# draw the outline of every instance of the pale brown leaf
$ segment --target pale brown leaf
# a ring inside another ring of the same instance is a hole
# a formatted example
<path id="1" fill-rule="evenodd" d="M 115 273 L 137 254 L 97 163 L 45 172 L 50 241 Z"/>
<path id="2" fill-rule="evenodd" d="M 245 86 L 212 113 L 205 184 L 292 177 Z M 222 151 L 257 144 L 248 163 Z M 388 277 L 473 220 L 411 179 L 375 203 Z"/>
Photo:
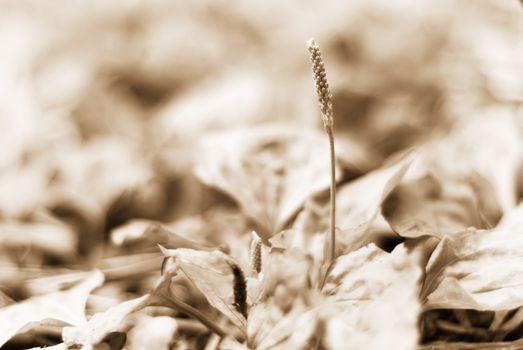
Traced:
<path id="1" fill-rule="evenodd" d="M 202 149 L 197 159 L 196 174 L 207 185 L 216 187 L 234 198 L 241 206 L 245 214 L 258 225 L 257 231 L 265 239 L 280 231 L 291 217 L 303 204 L 306 198 L 315 193 L 327 189 L 329 185 L 329 164 L 327 139 L 318 132 L 273 126 L 255 129 L 247 129 L 225 132 L 209 136 L 202 141 Z"/>
<path id="2" fill-rule="evenodd" d="M 379 213 L 381 204 L 385 198 L 399 183 L 407 171 L 416 154 L 409 154 L 391 165 L 373 171 L 360 178 L 341 187 L 337 193 L 337 220 L 336 225 L 339 229 L 336 234 L 338 253 L 354 250 L 364 245 L 370 239 L 365 233 Z M 311 254 L 317 259 L 321 259 L 323 255 L 323 242 L 328 226 L 328 205 L 317 205 L 313 198 L 306 202 L 304 210 L 298 215 L 292 233 L 285 233 L 287 246 L 297 247 Z"/>
<path id="3" fill-rule="evenodd" d="M 416 237 L 427 235 L 439 237 L 461 231 L 469 227 L 482 228 L 491 228 L 498 221 L 501 214 L 501 210 L 494 199 L 495 195 L 491 185 L 481 176 L 476 173 L 471 173 L 469 177 L 459 178 L 451 178 L 442 174 L 429 174 L 421 178 L 401 184 L 387 197 L 382 206 L 382 214 L 396 233 L 404 237 Z"/>
<path id="4" fill-rule="evenodd" d="M 174 259 L 178 268 L 203 294 L 211 305 L 217 309 L 233 322 L 237 326 L 242 330 L 246 328 L 246 322 L 245 318 L 237 309 L 234 304 L 234 291 L 233 276 L 230 264 L 234 259 L 220 251 L 201 251 L 183 248 L 175 249 L 166 249 L 160 246 L 165 256 Z"/>
<path id="5" fill-rule="evenodd" d="M 146 241 L 156 244 L 164 244 L 174 248 L 187 248 L 204 250 L 217 249 L 204 242 L 195 241 L 178 234 L 159 222 L 151 220 L 141 219 L 134 219 L 121 226 L 111 231 L 111 239 L 114 244 L 119 246 L 133 243 Z"/>
<path id="6" fill-rule="evenodd" d="M 417 322 L 419 309 L 419 303 L 417 299 L 418 283 L 421 272 L 415 255 L 410 255 L 402 244 L 391 253 L 387 253 L 372 245 L 369 245 L 351 253 L 339 257 L 327 278 L 323 291 L 333 303 L 323 308 L 321 314 L 326 323 L 325 343 L 331 348 L 337 348 L 340 344 L 349 349 L 390 349 L 392 343 L 394 349 L 416 349 L 418 334 Z"/>
<path id="7" fill-rule="evenodd" d="M 522 260 L 523 239 L 518 230 L 510 230 L 506 228 L 518 224 L 521 228 L 521 216 L 515 216 L 509 213 L 509 219 L 504 220 L 498 229 L 483 231 L 470 230 L 451 237 L 445 237 L 439 244 L 433 253 L 426 268 L 427 274 L 422 292 L 422 298 L 426 301 L 425 309 L 446 308 L 489 310 L 493 311 L 517 308 L 523 305 L 523 269 Z"/>
<path id="8" fill-rule="evenodd" d="M 518 126 L 518 118 L 510 108 L 495 108 L 485 109 L 472 120 L 463 120 L 455 126 L 450 134 L 425 146 L 421 151 L 418 159 L 412 166 L 413 171 L 411 178 L 415 178 L 415 174 L 423 176 L 429 173 L 444 174 L 446 178 L 460 179 L 469 178 L 475 173 L 483 177 L 493 187 L 494 199 L 488 191 L 484 197 L 499 204 L 504 213 L 514 207 L 516 203 L 516 179 L 518 166 L 523 156 L 523 139 Z M 483 188 L 478 188 L 478 196 L 482 195 Z"/>
<path id="9" fill-rule="evenodd" d="M 100 286 L 103 281 L 103 273 L 96 271 L 79 284 L 69 290 L 57 292 L 28 299 L 22 302 L 5 307 L 0 310 L 0 345 L 6 343 L 10 338 L 19 333 L 39 325 L 55 323 L 61 324 L 80 325 L 86 323 L 85 314 L 85 305 L 88 297 L 92 290 Z"/>
<path id="10" fill-rule="evenodd" d="M 149 295 L 145 295 L 139 298 L 126 301 L 110 308 L 104 312 L 98 313 L 92 316 L 87 323 L 73 327 L 65 327 L 62 332 L 62 336 L 65 344 L 69 346 L 75 346 L 82 345 L 88 348 L 101 342 L 109 333 L 123 330 L 125 319 L 131 314 L 147 305 Z"/>

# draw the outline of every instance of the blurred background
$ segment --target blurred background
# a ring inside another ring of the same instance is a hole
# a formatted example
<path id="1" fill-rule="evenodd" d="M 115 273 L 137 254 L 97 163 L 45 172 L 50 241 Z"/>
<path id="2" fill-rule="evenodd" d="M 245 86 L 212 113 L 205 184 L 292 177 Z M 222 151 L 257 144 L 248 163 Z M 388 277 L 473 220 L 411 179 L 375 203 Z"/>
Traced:
<path id="1" fill-rule="evenodd" d="M 105 246 L 111 230 L 135 217 L 175 223 L 180 231 L 218 234 L 228 230 L 245 231 L 245 221 L 237 212 L 234 200 L 198 182 L 192 171 L 200 140 L 215 131 L 277 123 L 297 129 L 322 130 L 305 41 L 313 36 L 322 48 L 333 96 L 337 142 L 350 144 L 353 153 L 346 155 L 353 168 L 353 178 L 381 165 L 389 155 L 445 135 L 459 122 L 474 123 L 479 116 L 509 114 L 523 118 L 523 10 L 519 1 L 396 0 L 347 1 L 327 4 L 313 1 L 279 1 L 245 2 L 197 0 L 189 1 L 51 1 L 1 0 L 0 5 L 0 220 L 0 280 L 4 294 L 16 300 L 44 291 L 50 284 L 21 282 L 93 266 L 104 268 L 109 280 L 140 273 L 135 261 L 117 262 L 106 257 L 116 254 Z M 226 209 L 215 219 L 208 209 L 218 203 Z M 132 266 L 122 272 L 114 266 Z M 158 269 L 158 259 L 148 269 Z"/>

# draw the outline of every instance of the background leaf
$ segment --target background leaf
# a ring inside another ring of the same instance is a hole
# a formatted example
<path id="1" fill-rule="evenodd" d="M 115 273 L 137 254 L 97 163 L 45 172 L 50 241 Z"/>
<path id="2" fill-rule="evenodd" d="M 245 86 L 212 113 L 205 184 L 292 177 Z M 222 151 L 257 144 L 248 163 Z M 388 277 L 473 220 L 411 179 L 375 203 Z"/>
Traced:
<path id="1" fill-rule="evenodd" d="M 407 171 L 416 154 L 412 153 L 405 156 L 391 164 L 370 172 L 360 178 L 339 187 L 337 194 L 337 206 L 336 210 L 337 218 L 336 224 L 338 229 L 336 234 L 338 254 L 359 248 L 373 239 L 365 233 L 379 214 L 382 202 L 385 198 L 399 183 Z M 323 259 L 323 242 L 329 226 L 328 215 L 329 208 L 327 204 L 317 204 L 313 197 L 306 202 L 304 210 L 297 216 L 292 232 L 282 232 L 271 241 L 279 240 L 281 245 L 298 248 L 311 254 L 317 259 Z"/>
<path id="2" fill-rule="evenodd" d="M 89 347 L 101 343 L 109 333 L 123 330 L 123 323 L 126 317 L 147 305 L 149 294 L 142 297 L 126 301 L 114 306 L 103 312 L 93 315 L 86 324 L 75 327 L 64 327 L 62 334 L 64 343 L 71 347 L 80 345 Z"/>
<path id="3" fill-rule="evenodd" d="M 204 183 L 218 188 L 234 198 L 242 208 L 245 214 L 258 225 L 257 232 L 265 239 L 280 231 L 291 217 L 303 204 L 306 198 L 315 193 L 327 189 L 329 185 L 330 175 L 329 171 L 328 144 L 325 136 L 317 132 L 302 130 L 298 131 L 288 128 L 271 126 L 267 127 L 224 132 L 206 137 L 202 143 L 202 150 L 197 159 L 196 174 Z"/>
<path id="4" fill-rule="evenodd" d="M 395 232 L 401 236 L 413 238 L 426 235 L 430 235 L 442 238 L 444 235 L 462 231 L 471 226 L 479 229 L 491 228 L 496 224 L 501 214 L 501 209 L 495 200 L 495 194 L 491 185 L 476 172 L 467 177 L 453 179 L 439 174 L 429 174 L 421 178 L 400 184 L 384 201 L 382 207 L 382 214 Z"/>
<path id="5" fill-rule="evenodd" d="M 521 216 L 515 216 L 509 213 L 510 220 L 503 220 L 501 226 L 495 229 L 483 231 L 469 230 L 451 237 L 446 237 L 441 241 L 431 257 L 426 269 L 427 274 L 421 296 L 426 299 L 425 309 L 448 308 L 484 310 L 500 310 L 511 309 L 523 306 L 523 269 L 521 252 L 523 248 L 523 237 L 515 231 L 505 229 L 521 222 Z"/>
<path id="6" fill-rule="evenodd" d="M 419 308 L 419 303 L 416 298 L 421 271 L 418 265 L 416 254 L 410 254 L 402 244 L 389 254 L 373 245 L 369 245 L 351 253 L 338 257 L 321 292 L 329 296 L 328 300 L 334 303 L 322 308 L 321 314 L 326 323 L 325 345 L 335 349 L 339 344 L 352 349 L 390 349 L 392 343 L 395 349 L 416 349 L 418 338 L 417 324 Z"/>
<path id="7" fill-rule="evenodd" d="M 22 302 L 5 307 L 0 310 L 0 346 L 6 342 L 16 334 L 47 322 L 58 322 L 62 324 L 80 325 L 86 322 L 85 315 L 85 305 L 88 297 L 92 290 L 100 286 L 103 281 L 103 275 L 100 271 L 95 271 L 87 278 L 76 286 L 66 291 L 62 291 L 40 296 L 33 297 Z"/>

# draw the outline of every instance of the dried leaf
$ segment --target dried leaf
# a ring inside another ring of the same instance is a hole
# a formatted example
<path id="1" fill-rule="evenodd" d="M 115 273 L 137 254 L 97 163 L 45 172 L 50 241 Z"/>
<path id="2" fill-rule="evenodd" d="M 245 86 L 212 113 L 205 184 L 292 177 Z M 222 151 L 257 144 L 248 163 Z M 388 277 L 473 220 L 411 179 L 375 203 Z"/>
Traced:
<path id="1" fill-rule="evenodd" d="M 165 244 L 174 248 L 186 248 L 204 250 L 217 249 L 203 242 L 198 242 L 184 237 L 172 231 L 166 226 L 156 221 L 141 219 L 134 219 L 124 225 L 120 226 L 111 232 L 111 241 L 118 246 L 143 241 L 154 242 L 154 244 Z"/>
<path id="2" fill-rule="evenodd" d="M 518 224 L 521 228 L 521 216 L 517 217 L 509 213 L 509 217 L 514 220 L 504 220 L 502 225 L 498 228 L 486 231 L 476 230 L 465 231 L 451 237 L 445 237 L 439 244 L 433 253 L 426 269 L 426 278 L 421 295 L 426 304 L 424 309 L 448 308 L 485 310 L 501 310 L 517 308 L 523 305 L 523 268 L 521 262 L 521 251 L 523 247 L 523 237 L 516 232 L 505 229 Z"/>
<path id="3" fill-rule="evenodd" d="M 269 303 L 260 304 L 253 308 L 249 320 L 249 340 L 248 347 L 258 349 L 295 349 L 304 348 L 314 333 L 318 319 L 319 308 L 310 309 L 301 303 L 295 303 L 290 311 L 284 314 L 272 299 Z M 254 327 L 250 324 L 258 326 Z"/>
<path id="4" fill-rule="evenodd" d="M 233 260 L 231 257 L 219 251 L 206 252 L 182 248 L 176 249 L 166 249 L 160 246 L 164 255 L 168 257 L 174 258 L 178 268 L 205 296 L 210 304 L 221 312 L 243 331 L 246 327 L 246 319 L 234 305 L 235 301 L 233 289 L 233 276 L 230 264 Z"/>
<path id="5" fill-rule="evenodd" d="M 307 348 L 313 346 L 329 348 L 339 348 L 340 344 L 348 348 L 388 349 L 393 340 L 398 349 L 415 349 L 417 342 L 417 322 L 419 306 L 417 299 L 418 283 L 420 272 L 415 256 L 410 256 L 402 245 L 389 254 L 371 245 L 338 258 L 320 295 L 297 271 L 311 271 L 311 265 L 303 266 L 303 254 L 295 250 L 282 250 L 278 248 L 268 256 L 269 263 L 275 257 L 274 266 L 282 266 L 283 261 L 287 262 L 285 270 L 273 270 L 265 276 L 280 275 L 284 278 L 276 278 L 276 283 L 268 283 L 265 290 L 265 299 L 250 310 L 248 328 L 249 340 L 248 347 L 260 349 Z M 289 284 L 285 278 L 286 274 L 290 275 L 295 282 Z"/>
<path id="6" fill-rule="evenodd" d="M 523 202 L 516 207 L 510 211 L 506 213 L 497 225 L 497 229 L 504 230 L 511 232 L 514 236 L 519 234 L 523 235 Z"/>
<path id="7" fill-rule="evenodd" d="M 421 271 L 416 262 L 416 256 L 409 254 L 402 244 L 389 254 L 372 245 L 370 245 L 338 258 L 328 277 L 322 292 L 328 295 L 333 304 L 322 308 L 322 317 L 327 321 L 325 343 L 331 348 L 337 348 L 341 343 L 345 348 L 358 349 L 389 349 L 392 343 L 396 349 L 416 349 L 418 336 L 417 325 L 419 306 L 417 299 L 418 283 Z"/>
<path id="8" fill-rule="evenodd" d="M 258 225 L 257 232 L 265 239 L 280 231 L 295 212 L 300 208 L 307 197 L 329 187 L 329 172 L 328 143 L 323 135 L 310 131 L 297 130 L 274 126 L 262 128 L 221 133 L 207 137 L 202 144 L 202 151 L 197 159 L 196 174 L 206 184 L 218 188 L 237 200 L 246 215 Z"/>
<path id="9" fill-rule="evenodd" d="M 340 229 L 336 234 L 338 253 L 356 249 L 364 245 L 369 238 L 365 233 L 378 214 L 383 200 L 398 184 L 406 173 L 416 154 L 409 154 L 390 166 L 373 171 L 362 177 L 341 187 L 337 193 L 337 225 Z M 325 233 L 328 228 L 328 205 L 320 206 L 314 203 L 313 198 L 305 203 L 305 210 L 300 213 L 294 225 L 294 230 L 293 234 L 286 233 L 287 246 L 297 247 L 311 254 L 317 259 L 321 259 L 323 255 L 323 242 Z"/>
<path id="10" fill-rule="evenodd" d="M 262 295 L 260 300 L 252 307 L 249 313 L 247 333 L 248 333 L 248 347 L 257 349 L 288 348 L 300 348 L 305 345 L 314 332 L 318 313 L 316 306 L 321 300 L 318 290 L 313 287 L 311 275 L 314 271 L 311 257 L 296 249 L 284 249 L 273 247 L 265 258 L 262 272 L 263 278 L 260 286 Z"/>
<path id="11" fill-rule="evenodd" d="M 445 175 L 445 177 L 455 179 L 470 178 L 474 173 L 479 175 L 492 185 L 495 196 L 491 198 L 490 188 L 486 194 L 481 194 L 483 187 L 476 189 L 478 196 L 483 196 L 489 201 L 496 201 L 504 212 L 508 211 L 515 206 L 516 194 L 516 179 L 518 166 L 523 154 L 523 139 L 519 130 L 517 118 L 512 110 L 508 108 L 491 108 L 485 110 L 472 121 L 467 119 L 456 125 L 451 133 L 443 139 L 429 144 L 421 151 L 417 161 L 412 165 L 413 173 L 423 176 L 428 172 Z"/>
<path id="12" fill-rule="evenodd" d="M 0 346 L 6 343 L 10 338 L 19 333 L 40 325 L 56 323 L 62 324 L 80 325 L 85 323 L 85 305 L 88 297 L 92 290 L 100 286 L 103 281 L 103 275 L 100 271 L 95 271 L 86 279 L 76 286 L 68 290 L 35 297 L 26 300 L 17 304 L 11 305 L 0 309 Z"/>
<path id="13" fill-rule="evenodd" d="M 93 315 L 87 323 L 74 327 L 65 327 L 62 332 L 62 336 L 65 344 L 69 346 L 80 345 L 88 347 L 96 345 L 103 341 L 106 336 L 112 332 L 121 331 L 124 324 L 125 319 L 132 313 L 143 308 L 147 303 L 149 295 L 144 295 L 142 297 L 124 302 L 110 308 L 104 312 Z"/>
<path id="14" fill-rule="evenodd" d="M 444 235 L 462 231 L 469 227 L 481 228 L 485 229 L 493 227 L 501 215 L 501 210 L 493 200 L 495 194 L 491 185 L 478 174 L 472 173 L 469 177 L 456 179 L 449 178 L 444 175 L 437 176 L 433 174 L 429 174 L 421 178 L 401 184 L 387 197 L 382 206 L 382 214 L 396 233 L 404 237 L 419 237 L 425 235 L 431 235 L 442 238 Z"/>

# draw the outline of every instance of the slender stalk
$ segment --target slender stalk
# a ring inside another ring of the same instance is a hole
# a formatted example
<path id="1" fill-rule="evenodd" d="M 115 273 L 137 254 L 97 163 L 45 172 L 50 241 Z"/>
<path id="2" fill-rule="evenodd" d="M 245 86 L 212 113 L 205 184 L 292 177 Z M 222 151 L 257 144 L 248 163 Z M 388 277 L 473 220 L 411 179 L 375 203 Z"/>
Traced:
<path id="1" fill-rule="evenodd" d="M 331 243 L 330 250 L 330 257 L 331 261 L 335 259 L 336 249 L 335 243 L 336 243 L 335 231 L 336 221 L 336 169 L 335 153 L 334 134 L 332 129 L 328 129 L 327 131 L 329 139 L 330 163 L 331 172 L 330 187 L 330 239 Z"/>
<path id="2" fill-rule="evenodd" d="M 335 230 L 336 216 L 336 189 L 335 166 L 335 155 L 333 119 L 332 99 L 327 79 L 325 67 L 319 46 L 314 39 L 310 39 L 307 43 L 308 48 L 312 65 L 312 70 L 322 119 L 324 127 L 329 139 L 331 177 L 330 196 L 330 233 L 329 238 L 330 242 L 330 254 L 327 263 L 331 263 L 335 259 L 336 245 Z"/>

